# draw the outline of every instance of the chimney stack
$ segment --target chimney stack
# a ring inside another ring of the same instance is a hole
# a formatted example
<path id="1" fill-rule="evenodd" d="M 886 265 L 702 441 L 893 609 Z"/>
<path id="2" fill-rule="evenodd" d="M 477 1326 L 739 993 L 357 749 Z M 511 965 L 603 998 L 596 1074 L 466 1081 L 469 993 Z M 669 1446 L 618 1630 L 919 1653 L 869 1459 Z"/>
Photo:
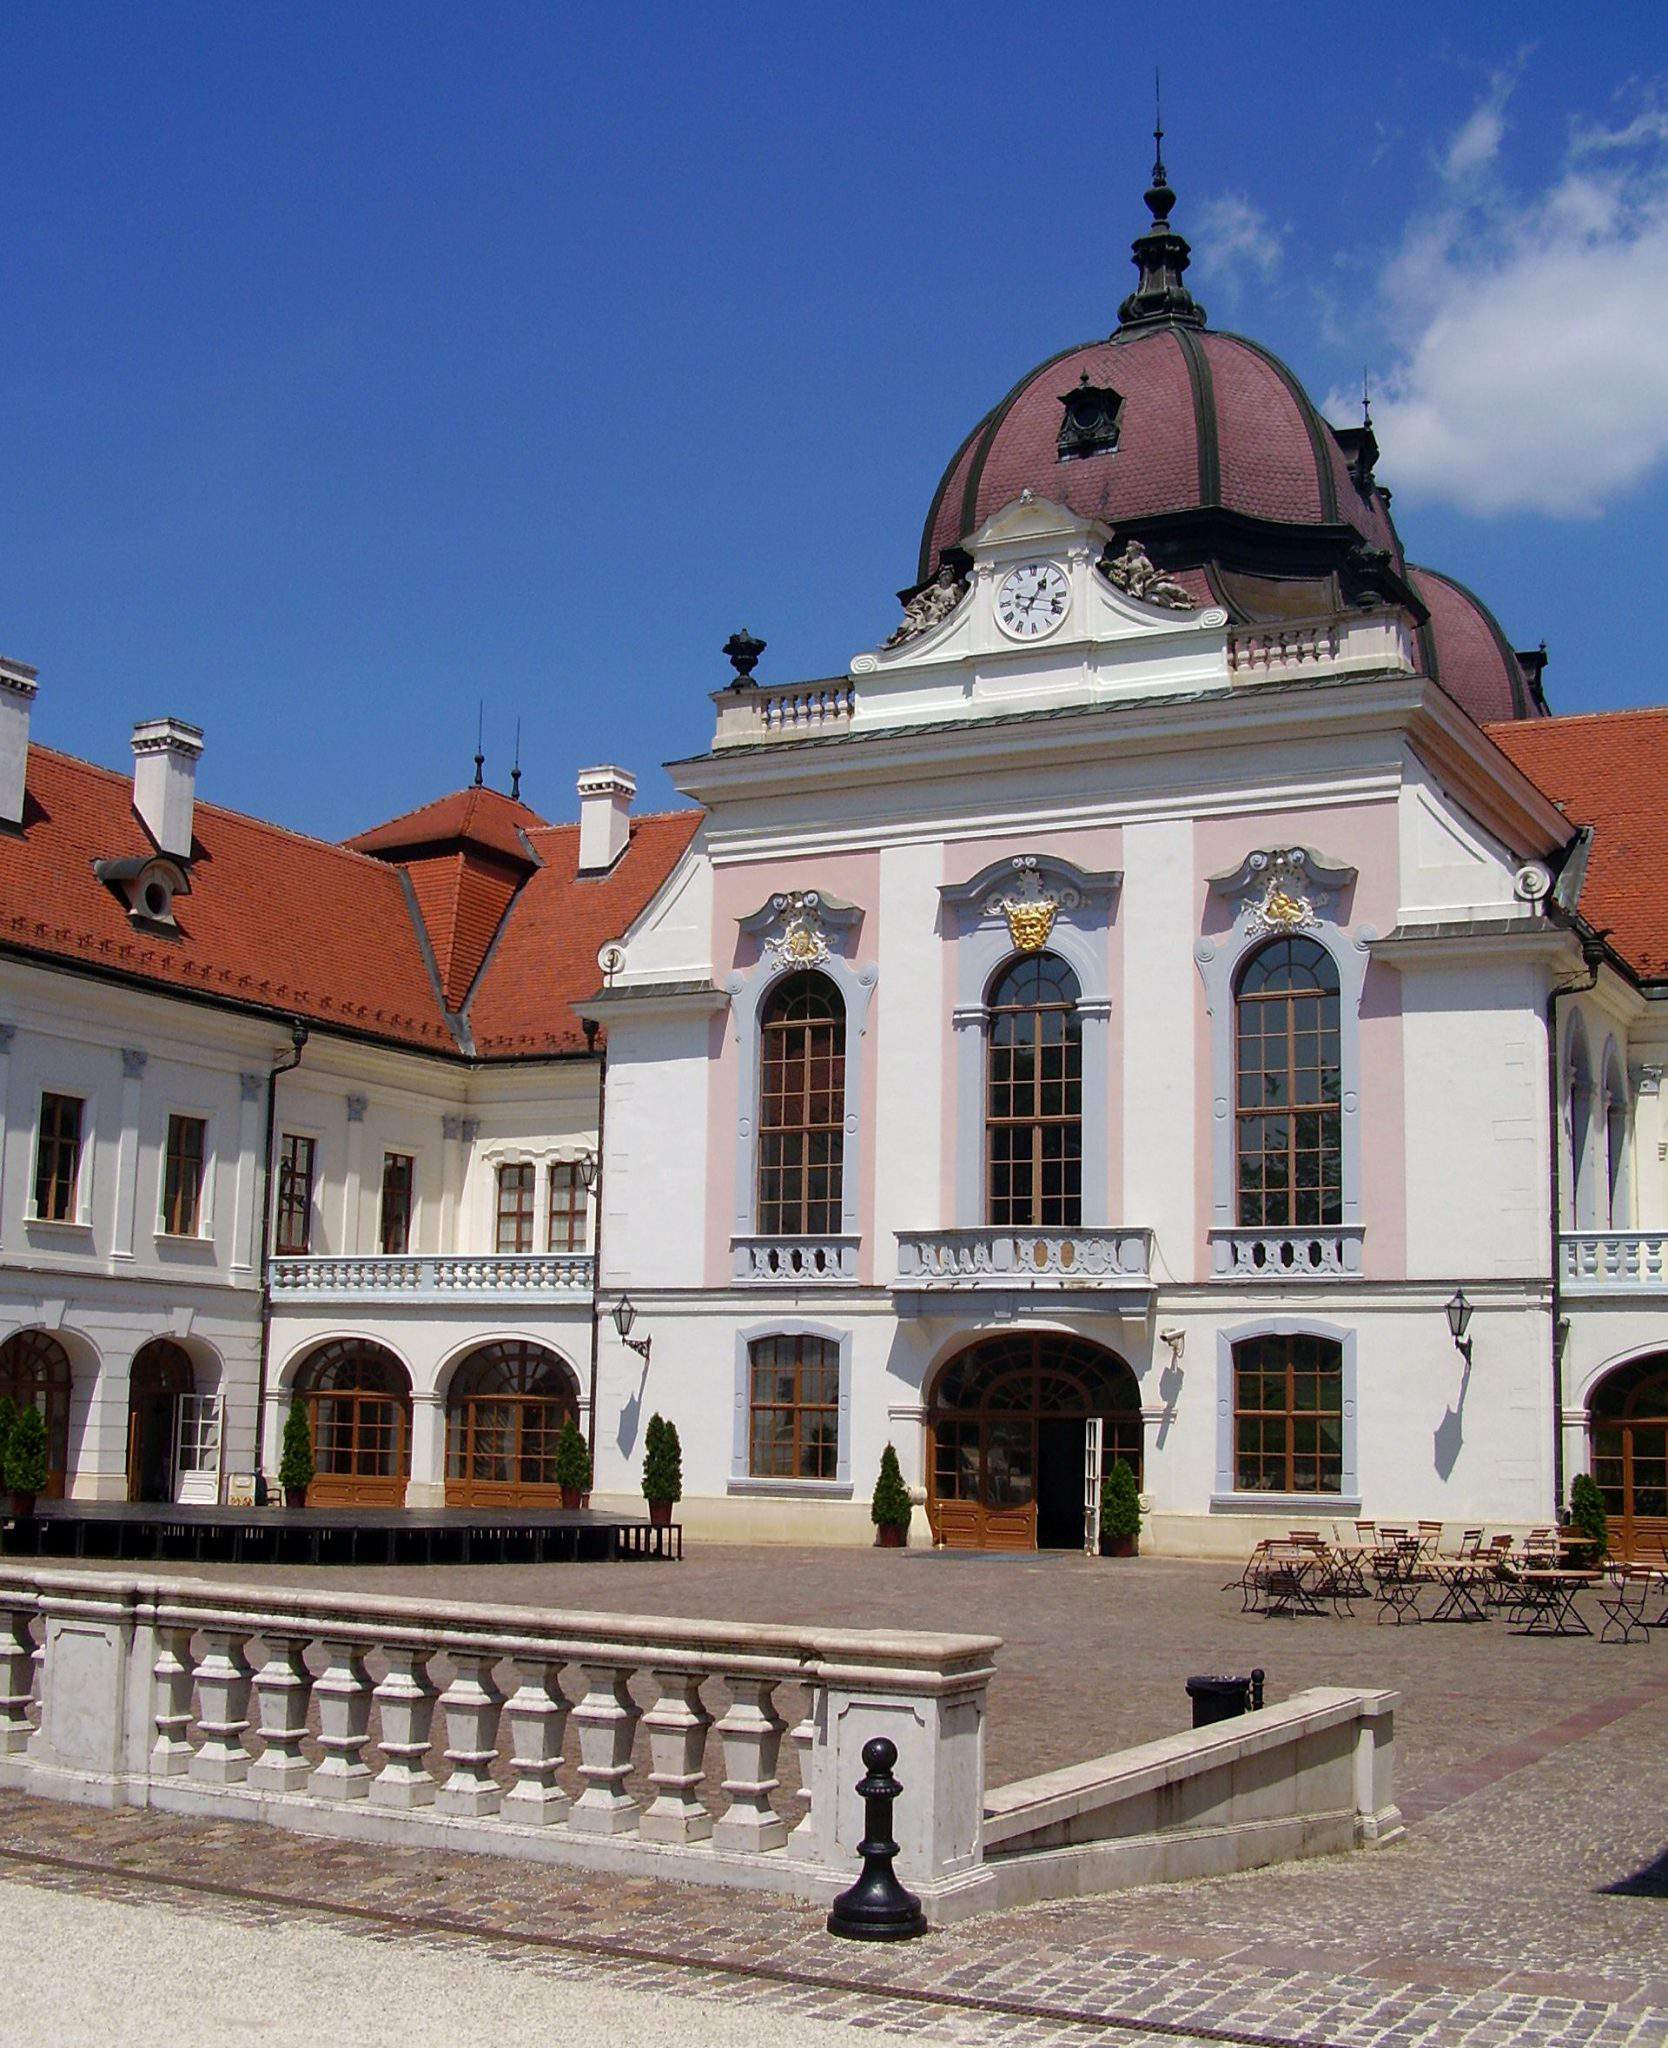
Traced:
<path id="1" fill-rule="evenodd" d="M 36 670 L 18 661 L 0 655 L 0 825 L 20 829 L 23 820 L 31 709 L 38 687 Z"/>
<path id="2" fill-rule="evenodd" d="M 140 722 L 133 730 L 134 772 L 134 807 L 161 852 L 179 860 L 189 860 L 192 848 L 196 768 L 204 744 L 201 730 L 177 719 L 167 717 Z"/>
<path id="3" fill-rule="evenodd" d="M 580 875 L 600 874 L 611 869 L 626 849 L 629 838 L 629 810 L 636 791 L 635 778 L 619 767 L 603 766 L 581 771 L 578 777 L 580 812 L 578 871 Z"/>

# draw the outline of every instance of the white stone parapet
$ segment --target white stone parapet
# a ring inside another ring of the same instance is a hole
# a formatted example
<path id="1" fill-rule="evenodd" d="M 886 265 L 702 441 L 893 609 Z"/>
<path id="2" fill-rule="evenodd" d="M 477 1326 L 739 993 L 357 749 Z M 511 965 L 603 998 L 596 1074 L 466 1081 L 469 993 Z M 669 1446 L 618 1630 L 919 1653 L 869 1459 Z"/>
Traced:
<path id="1" fill-rule="evenodd" d="M 778 687 L 751 685 L 729 688 L 714 695 L 718 713 L 714 744 L 719 747 L 750 741 L 799 738 L 849 729 L 857 700 L 854 686 L 840 678 Z"/>
<path id="2" fill-rule="evenodd" d="M 1076 1288 L 1150 1282 L 1152 1231 L 1139 1228 L 970 1228 L 897 1233 L 899 1286 L 909 1288 L 986 1285 L 1001 1288 L 1038 1284 Z"/>
<path id="3" fill-rule="evenodd" d="M 1560 1237 L 1563 1286 L 1568 1293 L 1668 1292 L 1668 1231 L 1612 1230 L 1565 1232 Z"/>
<path id="4" fill-rule="evenodd" d="M 301 1301 L 388 1299 L 408 1302 L 485 1301 L 497 1298 L 587 1299 L 592 1292 L 594 1262 L 590 1254 L 564 1252 L 545 1254 L 325 1256 L 275 1257 L 270 1264 L 270 1287 L 275 1299 Z"/>
<path id="5" fill-rule="evenodd" d="M 1254 1228 L 1216 1230 L 1211 1233 L 1213 1271 L 1217 1277 L 1275 1282 L 1312 1277 L 1343 1277 L 1361 1274 L 1363 1227 L 1350 1225 L 1275 1230 Z"/>
<path id="6" fill-rule="evenodd" d="M 827 1284 L 856 1281 L 860 1239 L 854 1236 L 761 1236 L 732 1237 L 733 1276 L 738 1282 L 764 1284 Z"/>
<path id="7" fill-rule="evenodd" d="M 1405 616 L 1391 609 L 1378 609 L 1356 617 L 1336 616 L 1234 628 L 1227 638 L 1227 664 L 1230 676 L 1240 681 L 1291 676 L 1391 670 L 1412 673 L 1417 667 L 1413 642 Z"/>

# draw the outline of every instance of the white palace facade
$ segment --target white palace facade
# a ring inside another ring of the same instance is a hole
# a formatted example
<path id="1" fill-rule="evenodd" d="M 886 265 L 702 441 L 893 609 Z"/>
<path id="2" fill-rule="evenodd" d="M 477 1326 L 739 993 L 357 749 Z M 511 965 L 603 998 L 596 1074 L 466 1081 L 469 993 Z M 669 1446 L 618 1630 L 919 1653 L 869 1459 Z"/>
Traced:
<path id="1" fill-rule="evenodd" d="M 1668 1043 L 1668 711 L 1551 717 L 1540 673 L 1471 594 L 1403 556 L 1370 427 L 1334 430 L 1266 350 L 1205 324 L 1160 171 L 1116 332 L 1032 370 L 966 437 L 931 502 L 901 625 L 839 677 L 787 685 L 757 676 L 762 644 L 736 635 L 708 750 L 671 768 L 687 809 L 642 817 L 624 769 L 585 770 L 570 824 L 478 783 L 336 847 L 200 801 L 201 733 L 170 717 L 137 726 L 131 774 L 68 758 L 31 741 L 35 672 L 0 661 L 0 1390 L 47 1410 L 54 1493 L 90 1500 L 244 1500 L 273 1475 L 288 1404 L 310 1407 L 322 1505 L 510 1506 L 554 1501 L 553 1435 L 571 1413 L 592 1437 L 597 1503 L 633 1507 L 650 1412 L 679 1425 L 690 1532 L 741 1539 L 868 1542 L 868 1496 L 888 1441 L 926 1506 L 915 1541 L 1076 1548 L 1097 1476 L 1120 1454 L 1138 1468 L 1151 1548 L 1238 1553 L 1268 1529 L 1361 1516 L 1515 1528 L 1550 1520 L 1576 1472 L 1596 1472 L 1624 1538 L 1668 1528 L 1668 1132 L 1659 1085 Z"/>

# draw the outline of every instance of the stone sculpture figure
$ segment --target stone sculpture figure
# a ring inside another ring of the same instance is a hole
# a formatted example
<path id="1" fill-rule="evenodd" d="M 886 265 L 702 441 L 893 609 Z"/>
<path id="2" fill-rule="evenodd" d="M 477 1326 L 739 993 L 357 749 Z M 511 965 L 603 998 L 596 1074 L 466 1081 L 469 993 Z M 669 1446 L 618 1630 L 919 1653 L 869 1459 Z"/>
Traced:
<path id="1" fill-rule="evenodd" d="M 1192 610 L 1196 602 L 1178 582 L 1160 573 L 1139 543 L 1131 538 L 1118 556 L 1103 558 L 1100 566 L 1108 581 L 1138 600 L 1167 608 Z"/>
<path id="2" fill-rule="evenodd" d="M 915 593 L 906 604 L 902 621 L 883 643 L 883 647 L 889 649 L 916 637 L 944 620 L 957 608 L 966 592 L 966 583 L 949 562 L 940 565 L 935 578 Z"/>

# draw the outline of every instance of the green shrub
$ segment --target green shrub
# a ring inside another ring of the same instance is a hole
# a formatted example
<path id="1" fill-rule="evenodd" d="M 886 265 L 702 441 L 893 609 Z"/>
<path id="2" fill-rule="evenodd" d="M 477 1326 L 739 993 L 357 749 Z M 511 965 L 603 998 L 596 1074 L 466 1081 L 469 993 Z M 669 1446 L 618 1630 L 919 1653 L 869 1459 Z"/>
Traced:
<path id="1" fill-rule="evenodd" d="M 279 1467 L 279 1480 L 281 1488 L 303 1491 L 312 1483 L 316 1471 L 306 1407 L 299 1401 L 291 1404 L 284 1428 Z"/>
<path id="2" fill-rule="evenodd" d="M 676 1426 L 656 1413 L 651 1416 L 646 1433 L 642 1488 L 645 1499 L 651 1503 L 672 1504 L 682 1499 L 681 1444 Z"/>
<path id="3" fill-rule="evenodd" d="M 4 1470 L 5 1483 L 14 1493 L 38 1494 L 46 1487 L 48 1474 L 46 1425 L 40 1409 L 29 1403 L 16 1416 L 7 1433 Z"/>
<path id="4" fill-rule="evenodd" d="M 4 1476 L 7 1444 L 17 1419 L 17 1408 L 9 1396 L 0 1396 L 0 1487 L 5 1484 Z"/>
<path id="5" fill-rule="evenodd" d="M 876 1526 L 897 1528 L 907 1532 L 913 1516 L 913 1504 L 902 1476 L 895 1448 L 889 1442 L 883 1453 L 871 1508 L 871 1519 Z"/>
<path id="6" fill-rule="evenodd" d="M 1103 1541 L 1115 1542 L 1138 1539 L 1141 1525 L 1138 1487 L 1132 1469 L 1124 1459 L 1118 1458 L 1103 1482 L 1101 1494 L 1100 1532 Z"/>
<path id="7" fill-rule="evenodd" d="M 554 1465 L 556 1482 L 563 1490 L 575 1490 L 582 1494 L 590 1488 L 592 1477 L 591 1457 L 584 1438 L 570 1416 L 564 1420 L 555 1448 Z"/>
<path id="8" fill-rule="evenodd" d="M 1591 1544 L 1594 1564 L 1608 1553 L 1608 1519 L 1601 1489 L 1589 1474 L 1580 1474 L 1573 1479 L 1570 1492 L 1569 1521 Z"/>

